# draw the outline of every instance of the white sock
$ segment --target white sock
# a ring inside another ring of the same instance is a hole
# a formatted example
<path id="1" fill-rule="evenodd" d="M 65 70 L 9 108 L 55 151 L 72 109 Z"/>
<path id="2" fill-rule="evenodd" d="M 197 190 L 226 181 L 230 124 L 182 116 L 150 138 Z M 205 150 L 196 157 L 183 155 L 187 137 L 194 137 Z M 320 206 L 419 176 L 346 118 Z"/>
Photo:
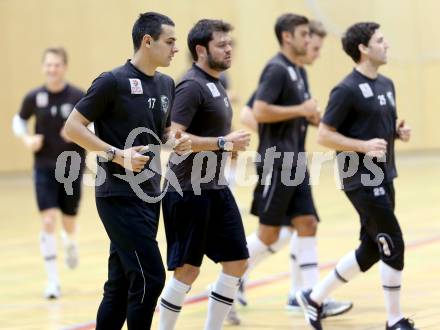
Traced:
<path id="1" fill-rule="evenodd" d="M 205 325 L 205 330 L 221 330 L 225 319 L 230 310 L 234 300 L 240 282 L 240 278 L 229 275 L 222 272 L 219 277 L 212 290 L 209 298 L 208 309 L 208 314 L 207 319 Z"/>
<path id="2" fill-rule="evenodd" d="M 268 246 L 261 241 L 256 233 L 254 232 L 246 238 L 247 240 L 247 245 L 249 253 L 248 266 L 247 270 L 243 276 L 243 281 L 246 282 L 248 278 L 249 274 L 255 267 L 258 264 L 268 256 L 272 254 L 271 253 Z"/>
<path id="3" fill-rule="evenodd" d="M 355 277 L 361 271 L 355 256 L 355 251 L 352 251 L 340 259 L 335 268 L 320 282 L 313 288 L 310 298 L 317 303 L 320 304 L 328 297 L 331 292 L 343 284 L 346 283 Z"/>
<path id="4" fill-rule="evenodd" d="M 292 231 L 287 226 L 283 226 L 280 231 L 279 234 L 278 240 L 269 246 L 269 251 L 273 253 L 275 253 L 279 251 L 289 243 L 290 239 L 292 236 Z"/>
<path id="5" fill-rule="evenodd" d="M 290 272 L 291 277 L 291 281 L 290 296 L 295 297 L 296 292 L 302 289 L 302 279 L 298 261 L 298 237 L 296 231 L 292 235 L 290 242 L 290 258 L 291 274 Z"/>
<path id="6" fill-rule="evenodd" d="M 248 279 L 250 273 L 258 264 L 269 256 L 279 251 L 288 243 L 290 238 L 292 234 L 291 230 L 287 227 L 283 227 L 280 231 L 278 239 L 276 242 L 269 246 L 260 240 L 256 232 L 253 233 L 247 237 L 247 244 L 250 256 L 248 260 L 248 267 L 245 273 L 242 278 L 244 284 Z"/>
<path id="7" fill-rule="evenodd" d="M 70 234 L 64 230 L 63 231 L 62 229 L 60 234 L 63 241 L 63 245 L 66 246 L 70 245 L 71 244 L 76 244 L 76 237 L 75 233 L 72 233 Z"/>
<path id="8" fill-rule="evenodd" d="M 317 237 L 298 237 L 298 250 L 297 259 L 301 274 L 302 282 L 302 289 L 308 289 L 313 288 L 319 281 L 318 255 L 317 246 Z"/>
<path id="9" fill-rule="evenodd" d="M 403 314 L 401 310 L 400 301 L 400 292 L 402 280 L 402 271 L 394 269 L 382 261 L 381 260 L 379 264 L 380 270 L 380 275 L 383 288 L 384 295 L 385 301 L 385 306 L 387 311 L 387 315 L 388 325 L 391 326 L 395 324 L 398 321 L 403 318 Z"/>
<path id="10" fill-rule="evenodd" d="M 175 325 L 183 304 L 185 298 L 187 294 L 190 290 L 191 286 L 181 282 L 176 279 L 173 276 L 168 283 L 163 291 L 160 301 L 159 312 L 160 319 L 159 324 L 159 330 L 169 330 L 174 329 Z"/>
<path id="11" fill-rule="evenodd" d="M 43 257 L 48 278 L 49 282 L 55 283 L 59 284 L 59 277 L 57 268 L 56 251 L 56 239 L 55 235 L 44 231 L 42 231 L 40 235 L 40 250 Z"/>

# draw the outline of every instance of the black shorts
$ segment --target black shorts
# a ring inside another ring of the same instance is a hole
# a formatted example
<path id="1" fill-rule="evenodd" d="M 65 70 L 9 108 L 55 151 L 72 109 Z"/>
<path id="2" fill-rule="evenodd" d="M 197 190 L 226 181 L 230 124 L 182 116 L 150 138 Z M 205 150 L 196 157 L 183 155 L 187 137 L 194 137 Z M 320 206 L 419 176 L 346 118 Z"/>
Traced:
<path id="1" fill-rule="evenodd" d="M 229 188 L 217 190 L 203 190 L 199 196 L 190 191 L 185 191 L 182 197 L 176 192 L 167 192 L 162 203 L 167 242 L 167 259 L 168 269 L 172 270 L 185 264 L 189 264 L 197 267 L 201 266 L 204 255 L 216 262 L 233 261 L 247 259 L 249 256 L 246 239 L 241 216 L 234 198 Z"/>
<path id="2" fill-rule="evenodd" d="M 65 189 L 64 184 L 57 181 L 55 175 L 55 169 L 49 168 L 34 168 L 34 181 L 38 207 L 40 211 L 52 208 L 57 208 L 61 210 L 63 214 L 74 216 L 78 213 L 78 209 L 81 196 L 82 176 L 82 170 L 81 170 L 78 178 L 72 183 L 73 193 L 72 195 L 68 195 Z"/>
<path id="3" fill-rule="evenodd" d="M 401 237 L 402 233 L 398 221 L 394 212 L 395 206 L 395 193 L 393 183 L 385 183 L 378 187 L 364 187 L 345 192 L 350 201 L 360 216 L 361 225 L 360 238 L 362 240 L 370 240 L 375 243 L 378 232 L 379 233 L 385 233 L 391 236 L 397 235 Z"/>
<path id="4" fill-rule="evenodd" d="M 261 224 L 272 226 L 279 226 L 290 225 L 293 218 L 304 215 L 312 215 L 319 219 L 314 203 L 311 189 L 308 170 L 306 172 L 304 180 L 298 186 L 286 186 L 281 180 L 281 169 L 274 169 L 267 177 L 263 179 L 262 167 L 256 169 L 259 179 L 254 192 L 254 196 L 251 208 L 251 214 L 258 216 Z M 266 181 L 270 181 L 270 184 L 262 185 Z"/>

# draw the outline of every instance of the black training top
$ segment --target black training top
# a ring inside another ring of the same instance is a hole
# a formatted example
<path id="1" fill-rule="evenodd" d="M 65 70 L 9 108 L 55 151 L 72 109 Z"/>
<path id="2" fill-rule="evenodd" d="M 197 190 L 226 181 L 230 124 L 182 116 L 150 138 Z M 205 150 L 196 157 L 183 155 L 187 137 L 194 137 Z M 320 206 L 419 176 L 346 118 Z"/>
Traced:
<path id="1" fill-rule="evenodd" d="M 299 151 L 301 152 L 305 152 L 305 147 L 307 131 L 308 130 L 309 122 L 305 117 L 301 117 L 297 119 L 301 122 L 300 129 L 300 134 Z M 304 90 L 305 96 L 304 94 L 305 99 L 309 99 L 311 96 L 309 86 L 307 73 L 304 67 L 300 67 L 299 72 L 303 80 L 304 84 Z"/>
<path id="2" fill-rule="evenodd" d="M 331 91 L 330 98 L 322 122 L 329 126 L 336 128 L 338 132 L 347 137 L 363 140 L 369 140 L 375 138 L 380 138 L 387 141 L 387 147 L 386 162 L 379 162 L 375 159 L 372 161 L 384 172 L 384 182 L 391 182 L 397 175 L 394 153 L 394 141 L 396 134 L 396 123 L 397 117 L 395 101 L 395 91 L 393 82 L 387 77 L 380 75 L 375 79 L 370 79 L 354 69 L 348 76 Z M 362 186 L 361 175 L 366 174 L 373 179 L 371 170 L 364 165 L 364 154 L 358 153 L 359 159 L 359 170 L 352 176 L 343 180 L 344 190 L 352 190 Z M 348 157 L 344 162 L 344 169 L 340 166 L 340 173 L 347 168 L 349 162 Z M 366 161 L 370 159 L 365 157 Z"/>
<path id="3" fill-rule="evenodd" d="M 174 99 L 174 81 L 169 76 L 156 72 L 154 76 L 148 76 L 136 68 L 131 62 L 127 60 L 126 64 L 111 71 L 103 73 L 95 79 L 83 99 L 76 105 L 76 109 L 89 120 L 94 122 L 95 134 L 104 141 L 117 148 L 122 149 L 143 145 L 149 145 L 149 154 L 152 158 L 147 166 L 152 171 L 143 171 L 140 175 L 147 179 L 139 185 L 143 192 L 150 195 L 160 195 L 160 145 L 163 138 L 164 129 L 170 125 L 169 113 Z M 102 185 L 96 187 L 96 193 L 97 197 L 116 196 L 131 196 L 135 194 L 127 181 L 117 177 L 113 174 L 125 175 L 125 169 L 116 163 L 99 160 L 106 173 L 106 179 Z"/>
<path id="4" fill-rule="evenodd" d="M 225 89 L 219 79 L 211 76 L 200 68 L 195 63 L 185 75 L 180 83 L 176 86 L 176 98 L 171 113 L 171 120 L 186 127 L 186 132 L 203 137 L 215 137 L 224 136 L 230 133 L 232 116 L 232 108 Z M 224 178 L 224 166 L 220 165 L 227 160 L 228 154 L 227 152 L 214 151 L 216 158 L 214 163 L 215 167 L 210 165 L 207 169 L 208 162 L 207 159 L 203 160 L 201 169 L 195 165 L 193 176 L 193 180 L 198 177 L 206 178 L 212 175 L 212 179 L 208 182 L 200 184 L 201 190 L 214 189 L 221 189 L 226 187 L 226 182 Z M 191 176 L 194 159 L 202 156 L 202 154 L 192 153 L 183 161 L 177 165 L 170 162 L 170 169 L 174 172 L 178 179 L 181 187 L 184 191 L 193 190 L 191 183 Z M 174 190 L 171 186 L 169 190 Z"/>
<path id="5" fill-rule="evenodd" d="M 255 100 L 260 100 L 272 105 L 287 106 L 300 105 L 306 100 L 305 85 L 302 77 L 297 66 L 291 62 L 282 54 L 279 53 L 271 59 L 265 67 L 261 75 L 255 96 Z M 275 146 L 277 152 L 294 152 L 296 154 L 300 151 L 301 135 L 301 118 L 296 118 L 273 123 L 267 123 L 259 124 L 259 143 L 258 152 L 263 158 L 267 149 Z M 283 158 L 275 159 L 275 165 L 281 165 Z"/>
<path id="6" fill-rule="evenodd" d="M 31 91 L 24 97 L 19 114 L 20 119 L 28 120 L 31 116 L 35 115 L 35 133 L 44 135 L 43 144 L 41 149 L 34 154 L 34 168 L 56 168 L 57 157 L 64 151 L 77 151 L 83 159 L 85 154 L 83 149 L 76 144 L 67 142 L 61 137 L 60 133 L 67 118 L 75 105 L 84 95 L 83 91 L 67 83 L 65 87 L 62 91 L 55 93 L 50 92 L 46 87 L 42 86 Z"/>

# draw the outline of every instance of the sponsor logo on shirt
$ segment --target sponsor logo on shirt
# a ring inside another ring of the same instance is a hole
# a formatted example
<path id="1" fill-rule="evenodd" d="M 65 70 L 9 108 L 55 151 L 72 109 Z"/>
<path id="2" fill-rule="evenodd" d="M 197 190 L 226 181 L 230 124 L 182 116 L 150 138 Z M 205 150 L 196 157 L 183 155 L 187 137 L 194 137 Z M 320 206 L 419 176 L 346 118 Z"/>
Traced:
<path id="1" fill-rule="evenodd" d="M 297 81 L 298 79 L 297 73 L 296 72 L 294 68 L 290 66 L 289 65 L 287 69 L 289 74 L 289 75 L 292 80 L 293 81 Z"/>
<path id="2" fill-rule="evenodd" d="M 223 99 L 226 107 L 229 108 L 229 102 L 227 97 L 223 97 L 225 98 Z"/>
<path id="3" fill-rule="evenodd" d="M 378 95 L 379 104 L 382 106 L 385 106 L 386 104 L 386 99 L 385 95 L 381 94 L 382 95 Z"/>
<path id="4" fill-rule="evenodd" d="M 129 78 L 131 89 L 131 94 L 143 94 L 142 84 L 141 83 L 140 79 L 133 78 Z"/>
<path id="5" fill-rule="evenodd" d="M 364 98 L 368 98 L 373 96 L 374 95 L 372 90 L 369 84 L 367 83 L 363 83 L 358 85 L 362 93 Z"/>
<path id="6" fill-rule="evenodd" d="M 386 94 L 387 97 L 390 103 L 393 107 L 395 107 L 395 103 L 394 96 L 392 91 L 388 91 Z"/>
<path id="7" fill-rule="evenodd" d="M 162 111 L 165 113 L 167 113 L 169 106 L 169 100 L 167 96 L 165 95 L 161 95 L 161 98 L 160 96 Z"/>
<path id="8" fill-rule="evenodd" d="M 68 119 L 67 118 L 72 110 L 73 109 L 73 105 L 69 103 L 64 103 L 66 104 L 62 104 L 60 108 L 61 115 L 64 119 Z"/>
<path id="9" fill-rule="evenodd" d="M 47 106 L 48 104 L 48 93 L 44 92 L 38 92 L 36 96 L 36 104 L 38 108 L 43 108 Z"/>
<path id="10" fill-rule="evenodd" d="M 217 87 L 214 83 L 210 82 L 206 84 L 209 89 L 211 93 L 214 98 L 219 97 L 221 95 Z"/>
<path id="11" fill-rule="evenodd" d="M 57 106 L 53 105 L 50 109 L 50 112 L 53 117 L 55 117 L 57 113 Z"/>

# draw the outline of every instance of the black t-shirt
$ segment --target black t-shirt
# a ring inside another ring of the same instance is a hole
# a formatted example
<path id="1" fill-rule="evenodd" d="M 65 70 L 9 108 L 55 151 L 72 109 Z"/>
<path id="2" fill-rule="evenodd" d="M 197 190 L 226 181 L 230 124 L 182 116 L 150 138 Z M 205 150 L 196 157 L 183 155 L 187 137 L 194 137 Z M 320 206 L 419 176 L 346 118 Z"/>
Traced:
<path id="1" fill-rule="evenodd" d="M 43 86 L 30 91 L 24 98 L 22 104 L 19 114 L 20 119 L 28 120 L 31 116 L 35 115 L 35 134 L 42 134 L 44 138 L 42 148 L 34 154 L 34 167 L 39 168 L 56 168 L 57 157 L 64 151 L 77 151 L 83 159 L 85 154 L 85 150 L 73 143 L 68 143 L 61 137 L 60 133 L 68 116 L 73 109 L 74 105 L 81 99 L 84 94 L 83 91 L 67 83 L 65 87 L 62 91 L 56 93 L 52 93 Z"/>
<path id="2" fill-rule="evenodd" d="M 119 149 L 124 149 L 134 146 L 149 145 L 150 151 L 148 155 L 152 157 L 147 166 L 150 171 L 144 171 L 139 174 L 148 179 L 139 185 L 144 193 L 157 196 L 160 192 L 160 144 L 166 127 L 170 126 L 169 114 L 174 98 L 174 81 L 169 76 L 156 72 L 154 76 L 148 76 L 136 68 L 131 62 L 127 60 L 126 64 L 111 71 L 103 73 L 95 79 L 83 99 L 76 105 L 76 109 L 89 120 L 94 122 L 95 134 L 102 140 Z M 106 171 L 106 181 L 101 185 L 96 187 L 96 193 L 97 197 L 116 196 L 131 196 L 135 194 L 129 183 L 115 175 L 125 175 L 126 171 L 123 167 L 113 162 L 107 162 L 99 159 L 100 165 Z M 126 146 L 129 136 L 134 138 L 134 142 Z M 151 132 L 144 132 L 147 128 Z"/>
<path id="3" fill-rule="evenodd" d="M 393 83 L 390 79 L 384 76 L 380 75 L 375 79 L 371 79 L 363 75 L 358 71 L 354 69 L 348 76 L 331 91 L 329 102 L 325 113 L 322 122 L 329 126 L 336 128 L 338 132 L 347 137 L 363 140 L 369 140 L 375 138 L 380 138 L 386 140 L 388 144 L 387 147 L 386 162 L 378 162 L 373 158 L 373 163 L 381 168 L 384 174 L 384 182 L 391 182 L 397 175 L 395 164 L 394 149 L 394 141 L 396 134 L 396 123 L 397 117 L 395 101 L 395 91 Z M 353 176 L 343 180 L 343 188 L 347 191 L 362 187 L 361 174 L 369 174 L 372 179 L 372 172 L 364 164 L 364 159 L 365 155 L 358 153 L 359 159 L 359 169 Z M 348 156 L 343 165 L 344 169 L 348 167 L 349 159 Z M 343 169 L 342 166 L 339 167 L 340 173 Z"/>
<path id="4" fill-rule="evenodd" d="M 186 127 L 186 132 L 203 137 L 217 137 L 227 135 L 231 129 L 232 111 L 231 104 L 228 98 L 225 90 L 220 80 L 211 76 L 194 64 L 191 69 L 187 72 L 180 83 L 176 86 L 176 98 L 171 113 L 171 120 Z M 197 168 L 194 170 L 201 172 L 201 177 L 205 177 L 207 170 L 209 174 L 215 172 L 214 177 L 210 182 L 200 184 L 201 190 L 214 189 L 222 189 L 226 187 L 226 182 L 224 176 L 224 166 L 221 166 L 222 161 L 226 161 L 228 154 L 227 152 L 214 151 L 216 158 L 216 167 L 207 168 L 207 161 L 205 160 L 201 169 Z M 170 168 L 175 174 L 179 181 L 180 187 L 185 191 L 193 190 L 191 183 L 191 174 L 194 160 L 198 153 L 192 153 L 185 160 L 178 164 L 169 163 Z M 172 185 L 169 190 L 173 190 Z"/>
<path id="5" fill-rule="evenodd" d="M 300 105 L 306 100 L 305 85 L 302 77 L 297 66 L 280 53 L 270 60 L 262 72 L 257 90 L 255 96 L 255 100 L 260 100 L 272 105 L 287 106 Z M 267 149 L 275 146 L 277 152 L 294 152 L 296 156 L 300 150 L 301 136 L 301 118 L 296 118 L 273 123 L 267 123 L 259 124 L 259 143 L 258 152 L 264 158 Z M 275 160 L 275 166 L 281 166 L 284 158 L 282 157 Z"/>
<path id="6" fill-rule="evenodd" d="M 227 73 L 226 72 L 222 72 L 220 75 L 219 79 L 221 83 L 225 89 L 226 90 L 228 90 L 230 87 L 229 77 Z"/>
<path id="7" fill-rule="evenodd" d="M 300 132 L 299 151 L 301 152 L 305 152 L 305 147 L 307 131 L 308 130 L 309 122 L 305 117 L 301 117 L 297 119 L 300 121 Z M 303 80 L 304 84 L 304 98 L 309 100 L 311 96 L 309 86 L 307 73 L 304 67 L 300 67 L 299 72 Z"/>

